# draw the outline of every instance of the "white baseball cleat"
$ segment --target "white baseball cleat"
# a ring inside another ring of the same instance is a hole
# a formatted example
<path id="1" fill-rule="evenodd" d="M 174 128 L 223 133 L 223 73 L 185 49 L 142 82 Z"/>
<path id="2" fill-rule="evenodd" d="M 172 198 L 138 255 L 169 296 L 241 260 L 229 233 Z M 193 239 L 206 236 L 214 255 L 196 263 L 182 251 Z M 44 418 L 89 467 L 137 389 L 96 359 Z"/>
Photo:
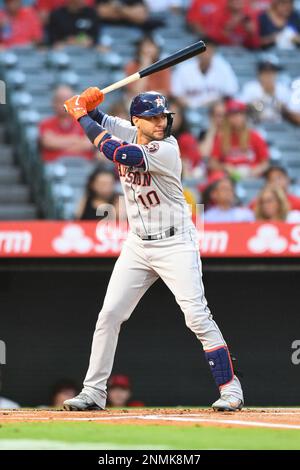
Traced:
<path id="1" fill-rule="evenodd" d="M 80 411 L 99 410 L 103 410 L 103 408 L 102 408 L 95 403 L 90 397 L 83 392 L 80 393 L 80 394 L 75 397 L 71 399 L 66 400 L 63 404 L 63 408 L 68 411 Z"/>
<path id="2" fill-rule="evenodd" d="M 225 395 L 224 393 L 224 395 L 220 397 L 217 401 L 212 404 L 212 408 L 216 411 L 237 411 L 241 410 L 244 404 L 243 400 L 237 398 L 231 395 Z"/>

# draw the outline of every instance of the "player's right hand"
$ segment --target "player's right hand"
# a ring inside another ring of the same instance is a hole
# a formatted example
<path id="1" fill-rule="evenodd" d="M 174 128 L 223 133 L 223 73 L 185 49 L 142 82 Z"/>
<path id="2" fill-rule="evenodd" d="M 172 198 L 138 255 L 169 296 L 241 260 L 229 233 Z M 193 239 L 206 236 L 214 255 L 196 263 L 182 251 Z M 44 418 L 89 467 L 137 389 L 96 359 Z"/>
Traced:
<path id="1" fill-rule="evenodd" d="M 80 96 L 85 100 L 86 106 L 87 111 L 89 112 L 96 108 L 96 107 L 104 101 L 104 95 L 101 90 L 97 87 L 90 87 L 88 88 L 82 92 Z"/>

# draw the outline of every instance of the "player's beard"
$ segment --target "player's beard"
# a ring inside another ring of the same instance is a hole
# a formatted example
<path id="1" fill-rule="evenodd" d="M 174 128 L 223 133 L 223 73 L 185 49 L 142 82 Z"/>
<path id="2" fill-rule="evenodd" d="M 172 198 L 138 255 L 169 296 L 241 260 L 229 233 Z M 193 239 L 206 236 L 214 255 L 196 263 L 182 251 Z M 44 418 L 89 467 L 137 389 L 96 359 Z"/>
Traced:
<path id="1" fill-rule="evenodd" d="M 149 142 L 154 141 L 160 141 L 164 139 L 165 137 L 165 132 L 166 130 L 164 129 L 163 133 L 159 134 L 160 135 L 156 134 L 149 134 L 144 132 L 145 137 L 148 139 L 150 139 Z"/>

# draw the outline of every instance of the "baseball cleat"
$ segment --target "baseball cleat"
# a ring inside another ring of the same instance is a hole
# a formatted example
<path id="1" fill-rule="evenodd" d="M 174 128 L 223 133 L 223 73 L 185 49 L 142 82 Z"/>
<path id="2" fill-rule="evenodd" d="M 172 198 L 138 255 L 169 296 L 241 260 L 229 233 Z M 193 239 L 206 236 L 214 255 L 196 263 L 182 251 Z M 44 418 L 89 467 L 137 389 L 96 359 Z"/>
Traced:
<path id="1" fill-rule="evenodd" d="M 212 404 L 212 408 L 216 411 L 238 411 L 242 409 L 243 405 L 244 405 L 243 400 L 237 398 L 229 395 L 223 395 L 217 401 Z"/>
<path id="2" fill-rule="evenodd" d="M 81 392 L 80 394 L 75 397 L 71 399 L 66 400 L 63 404 L 63 408 L 68 411 L 79 411 L 102 410 L 104 409 L 100 407 L 88 396 L 85 393 Z"/>

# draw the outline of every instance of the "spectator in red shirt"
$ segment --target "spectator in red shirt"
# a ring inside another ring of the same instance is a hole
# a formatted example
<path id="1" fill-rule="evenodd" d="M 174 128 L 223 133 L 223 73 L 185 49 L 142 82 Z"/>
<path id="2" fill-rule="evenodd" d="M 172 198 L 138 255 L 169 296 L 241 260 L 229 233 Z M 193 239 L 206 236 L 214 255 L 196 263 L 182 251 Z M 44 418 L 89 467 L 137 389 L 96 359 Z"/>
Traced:
<path id="1" fill-rule="evenodd" d="M 80 125 L 65 112 L 63 105 L 65 101 L 74 95 L 74 91 L 67 86 L 61 84 L 55 91 L 53 99 L 53 107 L 55 115 L 42 121 L 39 128 L 40 136 L 40 144 L 43 162 L 52 162 L 63 156 L 81 156 L 87 159 L 93 159 L 94 153 L 94 147 L 86 137 Z"/>
<path id="2" fill-rule="evenodd" d="M 264 176 L 266 180 L 266 185 L 270 185 L 275 186 L 281 188 L 284 192 L 288 200 L 289 204 L 291 210 L 295 210 L 300 211 L 300 198 L 290 192 L 290 188 L 289 188 L 291 181 L 287 171 L 284 167 L 273 165 L 265 172 Z M 250 203 L 250 208 L 254 209 L 256 205 L 256 199 Z"/>
<path id="3" fill-rule="evenodd" d="M 192 30 L 197 34 L 204 34 L 209 36 L 210 34 L 214 16 L 217 14 L 221 7 L 223 7 L 226 1 L 227 0 L 192 0 L 191 4 L 187 12 L 187 21 Z"/>
<path id="4" fill-rule="evenodd" d="M 21 0 L 4 0 L 5 8 L 0 10 L 0 48 L 19 46 L 25 46 L 38 43 L 42 40 L 43 32 L 39 18 L 35 10 L 31 7 L 23 7 Z"/>
<path id="5" fill-rule="evenodd" d="M 268 166 L 269 153 L 267 145 L 259 133 L 249 127 L 247 123 L 247 108 L 245 104 L 239 101 L 233 100 L 228 100 L 226 107 L 226 116 L 223 127 L 216 137 L 212 153 L 212 157 L 209 162 L 211 170 L 222 170 L 226 171 L 235 179 L 240 179 L 250 177 L 260 177 L 266 170 Z"/>
<path id="6" fill-rule="evenodd" d="M 215 15 L 212 22 L 211 36 L 220 44 L 224 45 L 243 46 L 249 48 L 255 48 L 259 47 L 259 38 L 257 30 L 257 24 L 255 16 L 247 6 L 246 0 L 227 0 L 226 4 Z"/>

